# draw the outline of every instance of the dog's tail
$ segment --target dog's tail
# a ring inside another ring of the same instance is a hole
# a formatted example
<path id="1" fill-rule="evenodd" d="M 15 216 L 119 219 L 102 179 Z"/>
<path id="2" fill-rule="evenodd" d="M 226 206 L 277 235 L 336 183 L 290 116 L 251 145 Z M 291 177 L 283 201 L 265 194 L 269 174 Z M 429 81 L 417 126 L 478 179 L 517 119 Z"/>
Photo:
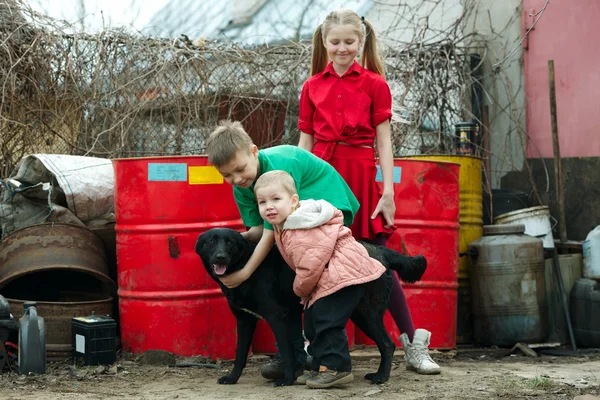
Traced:
<path id="1" fill-rule="evenodd" d="M 419 281 L 422 277 L 427 267 L 427 259 L 422 255 L 410 256 L 406 256 L 400 253 L 382 246 L 381 251 L 384 257 L 387 261 L 387 267 L 397 272 L 400 278 L 407 283 L 413 283 Z"/>
<path id="2" fill-rule="evenodd" d="M 361 241 L 360 242 L 367 250 L 370 256 L 381 262 L 384 266 L 397 272 L 400 278 L 407 283 L 413 283 L 419 281 L 422 277 L 427 267 L 427 261 L 425 257 L 421 255 L 413 256 L 407 256 L 383 246 L 377 246 Z"/>

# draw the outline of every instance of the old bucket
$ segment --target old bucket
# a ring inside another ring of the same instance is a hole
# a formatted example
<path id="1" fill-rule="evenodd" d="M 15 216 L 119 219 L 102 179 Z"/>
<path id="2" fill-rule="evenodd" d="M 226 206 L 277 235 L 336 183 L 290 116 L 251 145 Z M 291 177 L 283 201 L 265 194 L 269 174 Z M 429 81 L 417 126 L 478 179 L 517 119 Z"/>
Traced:
<path id="1" fill-rule="evenodd" d="M 551 218 L 549 208 L 548 206 L 538 206 L 518 210 L 497 216 L 495 220 L 495 224 L 525 224 L 525 234 L 543 239 L 543 247 L 549 249 L 554 248 L 554 243 L 550 218 Z"/>

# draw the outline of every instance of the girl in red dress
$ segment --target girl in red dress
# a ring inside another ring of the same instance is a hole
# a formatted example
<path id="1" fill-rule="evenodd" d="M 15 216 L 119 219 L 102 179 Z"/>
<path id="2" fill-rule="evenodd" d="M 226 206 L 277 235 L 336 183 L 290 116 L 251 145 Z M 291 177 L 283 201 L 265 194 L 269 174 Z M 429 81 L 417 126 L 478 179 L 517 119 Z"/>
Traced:
<path id="1" fill-rule="evenodd" d="M 298 127 L 301 132 L 299 146 L 327 161 L 342 175 L 361 204 L 351 229 L 355 238 L 369 241 L 375 244 L 385 245 L 388 237 L 393 233 L 395 211 L 393 177 L 393 159 L 390 129 L 392 98 L 389 87 L 384 77 L 384 66 L 377 52 L 377 41 L 372 25 L 351 10 L 339 9 L 330 13 L 314 33 L 311 76 L 304 84 L 301 95 Z M 390 313 L 402 334 L 400 338 L 406 353 L 405 360 L 407 368 L 423 374 L 440 374 L 440 367 L 429 357 L 428 348 L 431 333 L 423 329 L 415 330 L 404 293 L 397 276 L 394 273 L 393 287 L 389 307 Z M 378 155 L 383 185 L 383 192 L 376 182 L 376 154 Z M 355 60 L 361 49 L 360 64 Z"/>

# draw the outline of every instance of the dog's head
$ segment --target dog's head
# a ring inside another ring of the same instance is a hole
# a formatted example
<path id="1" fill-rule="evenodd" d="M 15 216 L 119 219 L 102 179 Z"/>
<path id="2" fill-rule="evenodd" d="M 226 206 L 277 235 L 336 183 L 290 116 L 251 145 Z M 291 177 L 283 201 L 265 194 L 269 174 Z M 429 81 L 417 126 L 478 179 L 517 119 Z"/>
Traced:
<path id="1" fill-rule="evenodd" d="M 207 271 L 210 275 L 216 278 L 225 276 L 243 268 L 252 253 L 252 245 L 238 232 L 230 229 L 222 228 L 213 228 L 200 235 L 197 240 L 195 247 L 196 253 L 200 256 Z"/>

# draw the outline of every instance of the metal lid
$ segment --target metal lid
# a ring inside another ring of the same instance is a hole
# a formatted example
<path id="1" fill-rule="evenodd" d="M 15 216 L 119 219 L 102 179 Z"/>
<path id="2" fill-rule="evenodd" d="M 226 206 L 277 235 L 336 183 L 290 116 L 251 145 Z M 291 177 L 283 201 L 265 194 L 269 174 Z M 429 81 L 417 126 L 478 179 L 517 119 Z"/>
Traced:
<path id="1" fill-rule="evenodd" d="M 546 214 L 544 213 L 549 213 L 549 206 L 536 206 L 534 207 L 530 207 L 517 210 L 502 214 L 494 217 L 494 221 L 498 221 L 503 220 L 510 217 L 519 216 L 522 214 L 528 214 L 529 216 L 533 216 L 532 214 L 536 215 L 539 213 Z"/>
<path id="2" fill-rule="evenodd" d="M 499 224 L 497 225 L 487 225 L 483 226 L 483 236 L 495 235 L 518 234 L 524 234 L 525 230 L 525 224 Z"/>

